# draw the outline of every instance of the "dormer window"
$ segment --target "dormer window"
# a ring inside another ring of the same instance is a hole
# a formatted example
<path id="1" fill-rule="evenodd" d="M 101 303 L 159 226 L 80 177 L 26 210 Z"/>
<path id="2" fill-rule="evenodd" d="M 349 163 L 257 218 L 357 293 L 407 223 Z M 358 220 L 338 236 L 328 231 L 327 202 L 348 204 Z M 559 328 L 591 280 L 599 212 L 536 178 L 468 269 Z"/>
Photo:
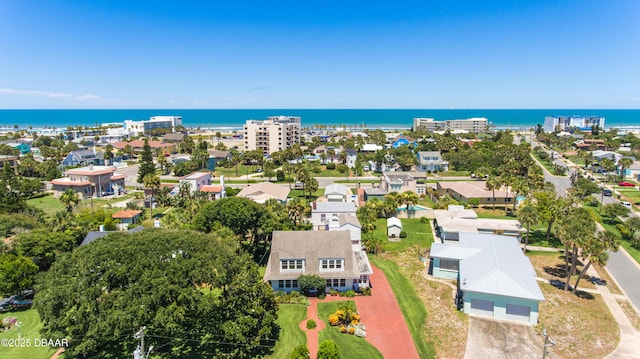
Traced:
<path id="1" fill-rule="evenodd" d="M 344 266 L 344 259 L 321 259 L 320 262 L 320 271 L 338 271 L 343 270 Z"/>
<path id="2" fill-rule="evenodd" d="M 280 269 L 283 270 L 295 270 L 297 271 L 304 270 L 304 259 L 283 259 L 285 260 L 280 260 Z"/>

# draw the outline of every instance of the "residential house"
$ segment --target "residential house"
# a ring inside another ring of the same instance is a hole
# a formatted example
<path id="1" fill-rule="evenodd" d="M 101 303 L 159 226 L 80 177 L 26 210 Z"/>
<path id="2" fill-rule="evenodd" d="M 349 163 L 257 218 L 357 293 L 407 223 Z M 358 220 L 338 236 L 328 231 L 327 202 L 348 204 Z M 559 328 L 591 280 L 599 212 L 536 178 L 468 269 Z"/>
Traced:
<path id="1" fill-rule="evenodd" d="M 365 202 L 375 198 L 384 203 L 385 197 L 389 192 L 387 190 L 377 187 L 371 187 L 369 188 L 364 188 L 362 189 L 364 193 L 364 200 Z"/>
<path id="2" fill-rule="evenodd" d="M 284 204 L 287 200 L 290 190 L 288 187 L 283 186 L 271 183 L 272 182 L 262 182 L 250 185 L 242 189 L 236 196 L 248 198 L 257 203 L 264 203 L 271 199 L 275 199 Z"/>
<path id="3" fill-rule="evenodd" d="M 606 148 L 605 141 L 602 139 L 581 139 L 574 142 L 575 148 L 590 151 L 594 146 L 596 150 L 605 150 Z"/>
<path id="4" fill-rule="evenodd" d="M 448 210 L 434 210 L 434 229 L 437 236 L 445 243 L 455 242 L 459 241 L 460 233 L 478 233 L 503 235 L 520 238 L 521 234 L 525 231 L 517 220 L 501 219 L 478 218 L 477 214 L 472 209 L 466 209 L 462 206 L 449 206 Z"/>
<path id="5" fill-rule="evenodd" d="M 387 219 L 387 230 L 388 238 L 399 238 L 402 231 L 402 224 L 400 219 L 396 217 L 390 217 L 388 218 Z"/>
<path id="6" fill-rule="evenodd" d="M 326 187 L 324 192 L 324 196 L 328 202 L 341 202 L 354 201 L 353 194 L 350 188 L 342 184 L 332 183 Z"/>
<path id="7" fill-rule="evenodd" d="M 328 228 L 330 231 L 343 230 L 348 230 L 350 233 L 351 243 L 354 249 L 358 251 L 363 250 L 361 243 L 361 239 L 362 227 L 357 217 L 353 215 L 349 214 L 340 214 L 336 216 L 332 216 L 329 222 Z"/>
<path id="8" fill-rule="evenodd" d="M 500 189 L 494 191 L 486 189 L 486 181 L 456 181 L 444 182 L 442 181 L 437 183 L 437 190 L 440 195 L 448 195 L 460 202 L 468 203 L 472 199 L 478 199 L 480 205 L 489 205 L 494 203 L 501 205 L 513 204 L 515 200 L 515 193 Z"/>
<path id="9" fill-rule="evenodd" d="M 624 156 L 618 153 L 612 151 L 596 150 L 592 152 L 592 156 L 595 161 L 599 163 L 600 162 L 604 159 L 608 159 L 612 161 L 616 165 L 620 159 L 625 157 L 629 157 L 633 159 L 635 159 L 634 157 L 626 156 Z"/>
<path id="10" fill-rule="evenodd" d="M 448 171 L 448 162 L 443 160 L 440 151 L 421 151 L 417 153 L 417 170 L 425 172 L 437 172 Z"/>
<path id="11" fill-rule="evenodd" d="M 301 275 L 317 275 L 325 279 L 327 292 L 331 289 L 342 291 L 353 289 L 357 290 L 364 287 L 369 287 L 369 277 L 373 273 L 367 257 L 365 251 L 355 251 L 351 245 L 350 232 L 346 230 L 342 231 L 334 231 L 330 237 L 324 233 L 315 231 L 273 231 L 271 249 L 264 276 L 274 290 L 281 290 L 287 292 L 300 290 L 298 279 Z"/>
<path id="12" fill-rule="evenodd" d="M 223 185 L 203 185 L 199 190 L 201 193 L 205 193 L 207 198 L 210 200 L 215 200 L 223 198 L 226 196 L 226 192 Z"/>
<path id="13" fill-rule="evenodd" d="M 162 138 L 162 142 L 169 143 L 181 143 L 187 135 L 183 133 L 179 132 L 173 132 L 165 134 Z"/>
<path id="14" fill-rule="evenodd" d="M 104 165 L 105 163 L 103 153 L 97 153 L 91 150 L 85 149 L 79 150 L 70 151 L 67 155 L 62 162 L 63 166 L 68 167 L 78 166 L 99 165 Z"/>
<path id="15" fill-rule="evenodd" d="M 209 156 L 207 164 L 207 169 L 211 171 L 214 171 L 219 162 L 224 161 L 229 161 L 231 158 L 231 152 L 227 151 L 209 150 L 208 152 Z"/>
<path id="16" fill-rule="evenodd" d="M 150 148 L 151 146 L 152 153 L 160 152 L 161 155 L 168 156 L 173 153 L 177 152 L 177 148 L 175 143 L 168 143 L 160 141 L 155 141 L 152 140 L 148 141 Z M 138 155 L 142 153 L 144 144 L 144 140 L 132 140 L 134 141 L 127 142 L 125 141 L 113 143 L 113 147 L 119 150 L 124 150 L 127 145 L 130 146 L 133 154 Z M 125 155 L 129 155 L 128 153 Z"/>
<path id="17" fill-rule="evenodd" d="M 430 252 L 429 274 L 439 278 L 457 279 L 458 286 L 456 298 L 456 304 L 463 312 L 497 319 L 524 322 L 534 325 L 538 322 L 539 302 L 543 301 L 544 297 L 536 281 L 536 274 L 528 258 L 524 255 L 517 239 L 513 237 L 488 234 L 468 233 L 461 233 L 459 243 L 453 244 L 433 243 Z"/>
<path id="18" fill-rule="evenodd" d="M 383 173 L 380 179 L 380 189 L 389 192 L 396 192 L 401 193 L 409 191 L 419 194 L 426 194 L 426 174 L 422 172 L 394 172 L 390 173 Z"/>
<path id="19" fill-rule="evenodd" d="M 632 178 L 638 180 L 640 180 L 640 161 L 634 161 L 630 167 L 625 169 L 624 176 L 628 178 Z"/>
<path id="20" fill-rule="evenodd" d="M 9 167 L 13 168 L 15 174 L 16 173 L 17 175 L 18 157 L 16 156 L 4 155 L 0 155 L 0 168 L 4 168 L 4 165 L 8 163 Z"/>
<path id="21" fill-rule="evenodd" d="M 124 191 L 125 187 L 125 176 L 121 174 L 115 174 L 116 169 L 114 167 L 89 165 L 90 166 L 66 170 L 66 177 L 55 179 L 51 181 L 54 196 L 58 197 L 68 189 L 70 189 L 79 194 L 82 199 L 89 198 L 95 196 L 100 197 L 107 195 L 118 194 Z"/>
<path id="22" fill-rule="evenodd" d="M 112 214 L 112 218 L 120 220 L 122 225 L 126 225 L 123 227 L 127 227 L 132 224 L 138 223 L 142 215 L 142 210 L 124 209 L 119 211 Z"/>
<path id="23" fill-rule="evenodd" d="M 80 245 L 86 245 L 98 239 L 106 236 L 112 233 L 118 233 L 118 231 L 105 231 L 104 226 L 100 225 L 100 231 L 89 231 L 83 240 Z M 139 232 L 146 228 L 142 226 L 137 226 L 124 232 L 129 234 Z"/>
<path id="24" fill-rule="evenodd" d="M 329 229 L 329 223 L 332 217 L 336 217 L 342 214 L 349 214 L 355 216 L 356 214 L 356 204 L 353 202 L 312 202 L 311 207 L 311 221 L 312 221 L 314 230 L 318 230 L 321 231 Z"/>
<path id="25" fill-rule="evenodd" d="M 347 167 L 351 169 L 355 168 L 356 164 L 357 156 L 357 151 L 353 149 L 345 149 L 346 157 L 346 163 Z"/>
<path id="26" fill-rule="evenodd" d="M 201 187 L 207 185 L 211 185 L 211 172 L 194 172 L 186 176 L 180 177 L 179 182 L 181 186 L 184 183 L 186 183 L 189 185 L 191 193 L 194 193 L 200 191 Z"/>
<path id="27" fill-rule="evenodd" d="M 372 153 L 383 149 L 383 146 L 377 145 L 378 144 L 367 143 L 369 144 L 364 144 L 360 150 L 362 152 Z"/>
<path id="28" fill-rule="evenodd" d="M 0 143 L 8 146 L 15 149 L 19 150 L 19 155 L 23 155 L 27 154 L 31 152 L 31 146 L 29 142 L 18 140 L 4 140 L 6 141 L 1 141 Z"/>

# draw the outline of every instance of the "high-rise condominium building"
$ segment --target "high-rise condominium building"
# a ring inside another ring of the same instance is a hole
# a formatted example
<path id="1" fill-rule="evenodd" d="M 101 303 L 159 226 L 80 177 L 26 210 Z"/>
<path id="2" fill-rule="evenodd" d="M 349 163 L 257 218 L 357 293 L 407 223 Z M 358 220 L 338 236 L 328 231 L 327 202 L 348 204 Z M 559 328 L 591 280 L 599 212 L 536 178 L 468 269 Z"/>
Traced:
<path id="1" fill-rule="evenodd" d="M 271 116 L 264 120 L 247 120 L 244 126 L 244 144 L 245 150 L 261 150 L 265 155 L 291 147 L 295 143 L 300 143 L 300 138 L 301 118 L 289 116 Z"/>
<path id="2" fill-rule="evenodd" d="M 182 126 L 182 116 L 153 116 L 148 120 L 137 121 L 127 120 L 124 121 L 124 127 L 125 131 L 129 134 L 135 135 L 142 134 L 149 134 L 152 130 L 157 129 L 171 129 L 171 132 L 175 132 L 177 126 Z"/>
<path id="3" fill-rule="evenodd" d="M 420 127 L 428 131 L 452 131 L 465 132 L 482 133 L 487 132 L 488 122 L 487 118 L 479 118 L 461 119 L 437 121 L 432 118 L 414 118 L 413 124 L 413 128 L 417 129 Z"/>
<path id="4" fill-rule="evenodd" d="M 543 129 L 547 132 L 552 132 L 558 130 L 562 131 L 572 127 L 585 131 L 591 131 L 594 126 L 596 126 L 601 129 L 604 129 L 605 118 L 598 116 L 546 116 Z"/>

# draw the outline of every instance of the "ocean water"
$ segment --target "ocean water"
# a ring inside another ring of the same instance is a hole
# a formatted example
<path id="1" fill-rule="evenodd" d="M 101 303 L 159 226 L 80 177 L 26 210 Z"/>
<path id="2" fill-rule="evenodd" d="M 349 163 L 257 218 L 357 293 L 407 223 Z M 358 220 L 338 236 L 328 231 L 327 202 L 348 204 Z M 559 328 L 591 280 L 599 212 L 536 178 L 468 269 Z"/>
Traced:
<path id="1" fill-rule="evenodd" d="M 640 127 L 640 110 L 584 109 L 537 109 L 533 110 L 493 109 L 226 109 L 222 110 L 212 109 L 123 109 L 121 110 L 0 110 L 0 127 L 39 128 L 65 128 L 69 126 L 92 126 L 107 123 L 121 123 L 125 120 L 145 120 L 152 116 L 182 116 L 184 126 L 194 128 L 240 129 L 247 119 L 263 119 L 269 116 L 285 115 L 301 117 L 303 127 L 310 127 L 315 125 L 367 127 L 365 128 L 392 128 L 407 129 L 411 127 L 415 117 L 433 118 L 437 120 L 463 119 L 477 117 L 485 117 L 497 128 L 527 129 L 543 123 L 545 116 L 605 116 L 605 128 L 618 127 Z"/>

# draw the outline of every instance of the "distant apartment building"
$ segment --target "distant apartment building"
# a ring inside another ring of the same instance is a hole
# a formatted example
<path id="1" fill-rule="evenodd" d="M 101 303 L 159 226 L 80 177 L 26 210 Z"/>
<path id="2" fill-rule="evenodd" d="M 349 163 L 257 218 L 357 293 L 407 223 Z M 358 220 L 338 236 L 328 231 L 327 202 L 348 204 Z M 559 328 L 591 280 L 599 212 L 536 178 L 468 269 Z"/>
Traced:
<path id="1" fill-rule="evenodd" d="M 177 127 L 182 125 L 182 116 L 153 116 L 148 120 L 137 121 L 129 120 L 124 120 L 124 130 L 130 135 L 135 135 L 148 134 L 157 129 L 170 129 L 170 132 L 175 132 Z"/>
<path id="2" fill-rule="evenodd" d="M 604 129 L 605 118 L 597 116 L 546 116 L 543 128 L 545 132 L 563 131 L 569 128 L 577 128 L 584 131 L 591 131 L 594 126 L 596 126 L 601 129 Z"/>
<path id="3" fill-rule="evenodd" d="M 479 118 L 461 119 L 437 121 L 432 118 L 413 118 L 413 126 L 414 130 L 420 128 L 433 132 L 441 131 L 464 132 L 482 133 L 487 132 L 488 124 L 488 120 L 485 118 Z"/>
<path id="4" fill-rule="evenodd" d="M 296 143 L 300 143 L 300 138 L 301 118 L 289 116 L 271 116 L 264 120 L 247 120 L 244 126 L 244 147 L 246 151 L 261 150 L 265 155 L 284 150 Z"/>
<path id="5" fill-rule="evenodd" d="M 15 173 L 17 173 L 18 159 L 18 157 L 16 156 L 4 155 L 0 155 L 0 171 L 4 166 L 6 164 L 13 169 Z"/>

